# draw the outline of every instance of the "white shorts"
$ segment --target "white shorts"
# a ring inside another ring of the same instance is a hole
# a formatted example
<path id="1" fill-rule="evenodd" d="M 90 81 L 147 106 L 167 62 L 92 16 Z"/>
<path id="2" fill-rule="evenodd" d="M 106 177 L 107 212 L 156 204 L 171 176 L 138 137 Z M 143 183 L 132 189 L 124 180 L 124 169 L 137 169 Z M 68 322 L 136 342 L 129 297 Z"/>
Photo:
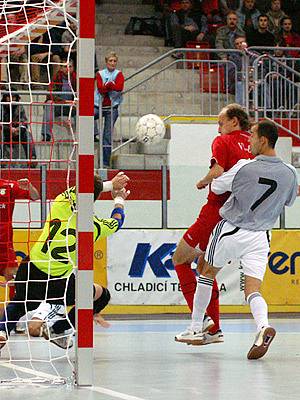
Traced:
<path id="1" fill-rule="evenodd" d="M 225 220 L 221 220 L 216 226 L 211 234 L 205 255 L 205 261 L 216 268 L 222 268 L 229 262 L 234 259 L 240 260 L 245 275 L 256 278 L 262 281 L 265 273 L 268 260 L 268 255 L 270 250 L 269 239 L 269 232 L 263 231 L 251 231 L 235 227 Z"/>
<path id="2" fill-rule="evenodd" d="M 27 314 L 27 320 L 35 319 L 39 319 L 43 321 L 52 322 L 54 323 L 56 321 L 65 318 L 66 314 L 66 307 L 63 305 L 55 304 L 51 304 L 44 302 L 42 302 L 37 309 L 34 310 Z"/>

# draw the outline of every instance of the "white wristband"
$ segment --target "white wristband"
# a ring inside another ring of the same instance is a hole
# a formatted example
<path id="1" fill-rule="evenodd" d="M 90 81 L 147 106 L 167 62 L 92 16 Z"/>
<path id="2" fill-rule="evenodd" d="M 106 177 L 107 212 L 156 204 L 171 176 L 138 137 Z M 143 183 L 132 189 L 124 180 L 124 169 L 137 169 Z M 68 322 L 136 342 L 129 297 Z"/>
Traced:
<path id="1" fill-rule="evenodd" d="M 118 196 L 114 199 L 115 206 L 117 204 L 123 205 L 121 206 L 124 206 L 125 202 L 125 201 L 122 197 Z"/>
<path id="2" fill-rule="evenodd" d="M 104 182 L 103 183 L 103 192 L 109 192 L 113 190 L 113 186 L 112 181 L 106 181 Z"/>

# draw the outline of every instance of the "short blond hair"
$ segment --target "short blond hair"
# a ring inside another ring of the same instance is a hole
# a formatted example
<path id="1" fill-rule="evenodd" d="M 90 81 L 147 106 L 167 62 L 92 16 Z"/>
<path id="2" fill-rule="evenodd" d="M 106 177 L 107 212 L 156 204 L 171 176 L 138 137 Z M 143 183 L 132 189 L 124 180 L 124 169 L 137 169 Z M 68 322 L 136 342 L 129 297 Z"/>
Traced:
<path id="1" fill-rule="evenodd" d="M 118 60 L 118 56 L 116 52 L 110 51 L 112 52 L 108 52 L 105 56 L 105 62 L 107 62 L 109 58 L 113 57 L 116 58 L 117 62 Z"/>

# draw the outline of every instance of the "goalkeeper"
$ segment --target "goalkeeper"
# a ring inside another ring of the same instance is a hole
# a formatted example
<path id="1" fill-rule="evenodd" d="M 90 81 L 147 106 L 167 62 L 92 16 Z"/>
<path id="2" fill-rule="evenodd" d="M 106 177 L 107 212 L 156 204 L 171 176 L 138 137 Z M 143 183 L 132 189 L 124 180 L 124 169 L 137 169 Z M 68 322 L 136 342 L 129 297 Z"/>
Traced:
<path id="1" fill-rule="evenodd" d="M 39 336 L 43 322 L 47 319 L 47 315 L 41 316 L 40 305 L 47 304 L 62 304 L 72 307 L 75 303 L 75 276 L 72 270 L 75 266 L 76 246 L 76 216 L 75 212 L 76 204 L 76 187 L 71 187 L 56 197 L 52 205 L 43 230 L 39 238 L 30 251 L 30 262 L 21 264 L 18 270 L 15 281 L 16 293 L 12 301 L 7 305 L 4 315 L 0 321 L 0 349 L 4 346 L 10 333 L 14 328 L 18 320 L 29 311 L 39 308 L 39 318 L 32 320 L 29 324 L 29 333 L 34 336 Z M 112 234 L 121 228 L 125 219 L 124 208 L 124 201 L 130 193 L 124 189 L 130 179 L 123 172 L 119 172 L 111 181 L 103 183 L 102 179 L 96 174 L 94 178 L 94 202 L 102 191 L 111 191 L 115 204 L 110 218 L 102 219 L 94 216 L 94 241 Z M 110 299 L 109 291 L 101 286 L 94 283 L 93 287 L 94 299 L 94 313 L 96 321 L 100 312 L 108 303 Z M 66 338 L 57 339 L 52 342 L 63 348 L 68 347 Z M 68 320 L 75 326 L 75 312 L 71 310 Z"/>

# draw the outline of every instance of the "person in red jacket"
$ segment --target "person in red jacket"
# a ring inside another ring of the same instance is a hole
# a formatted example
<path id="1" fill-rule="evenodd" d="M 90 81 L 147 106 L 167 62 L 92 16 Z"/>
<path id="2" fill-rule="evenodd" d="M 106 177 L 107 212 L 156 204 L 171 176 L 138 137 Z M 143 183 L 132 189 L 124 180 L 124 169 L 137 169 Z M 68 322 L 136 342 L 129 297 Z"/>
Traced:
<path id="1" fill-rule="evenodd" d="M 279 39 L 282 39 L 286 46 L 287 47 L 300 47 L 300 35 L 293 31 L 293 26 L 292 21 L 290 17 L 285 17 L 280 21 L 281 29 Z M 292 50 L 287 52 L 291 58 L 298 58 L 299 56 L 299 51 L 295 50 L 296 51 Z"/>
<path id="2" fill-rule="evenodd" d="M 39 198 L 39 194 L 35 187 L 25 178 L 17 181 L 9 180 L 0 178 L 0 276 L 4 277 L 6 282 L 12 280 L 17 270 L 17 263 L 13 245 L 13 230 L 12 219 L 16 199 L 27 199 L 36 200 Z M 12 298 L 14 291 L 14 287 L 10 287 L 10 297 Z"/>
<path id="3" fill-rule="evenodd" d="M 207 202 L 202 208 L 198 217 L 192 226 L 188 229 L 179 243 L 173 257 L 173 261 L 179 280 L 182 292 L 191 311 L 193 311 L 194 305 L 194 295 L 197 283 L 195 274 L 191 268 L 191 264 L 197 256 L 201 270 L 201 264 L 209 239 L 211 233 L 216 224 L 221 220 L 219 210 L 228 198 L 230 194 L 216 195 L 210 189 L 207 200 Z M 249 126 L 249 119 L 247 114 L 239 104 L 230 104 L 221 110 L 218 119 L 219 131 L 220 135 L 215 138 L 212 144 L 212 154 L 210 164 L 210 169 L 207 175 L 197 183 L 197 188 L 200 190 L 209 186 L 213 179 L 219 177 L 224 171 L 228 171 L 238 160 L 243 159 L 253 158 L 250 151 L 249 134 L 246 132 Z M 219 324 L 219 291 L 216 281 L 214 280 L 212 295 L 203 324 L 203 332 L 205 332 L 205 340 L 200 343 L 205 344 L 224 342 L 222 331 Z M 186 333 L 186 330 L 175 337 L 175 341 L 183 341 Z"/>
<path id="4" fill-rule="evenodd" d="M 110 160 L 112 145 L 112 134 L 114 125 L 118 117 L 118 108 L 122 101 L 122 93 L 124 86 L 124 77 L 121 71 L 116 68 L 118 60 L 118 55 L 114 52 L 110 52 L 105 56 L 106 68 L 100 71 L 98 71 L 96 75 L 97 87 L 95 95 L 94 114 L 94 118 L 95 120 L 99 119 L 99 115 L 101 114 L 103 121 L 101 125 L 103 126 L 102 132 L 103 154 L 103 163 L 105 167 L 110 167 Z M 97 126 L 95 128 L 95 141 L 99 141 Z"/>

